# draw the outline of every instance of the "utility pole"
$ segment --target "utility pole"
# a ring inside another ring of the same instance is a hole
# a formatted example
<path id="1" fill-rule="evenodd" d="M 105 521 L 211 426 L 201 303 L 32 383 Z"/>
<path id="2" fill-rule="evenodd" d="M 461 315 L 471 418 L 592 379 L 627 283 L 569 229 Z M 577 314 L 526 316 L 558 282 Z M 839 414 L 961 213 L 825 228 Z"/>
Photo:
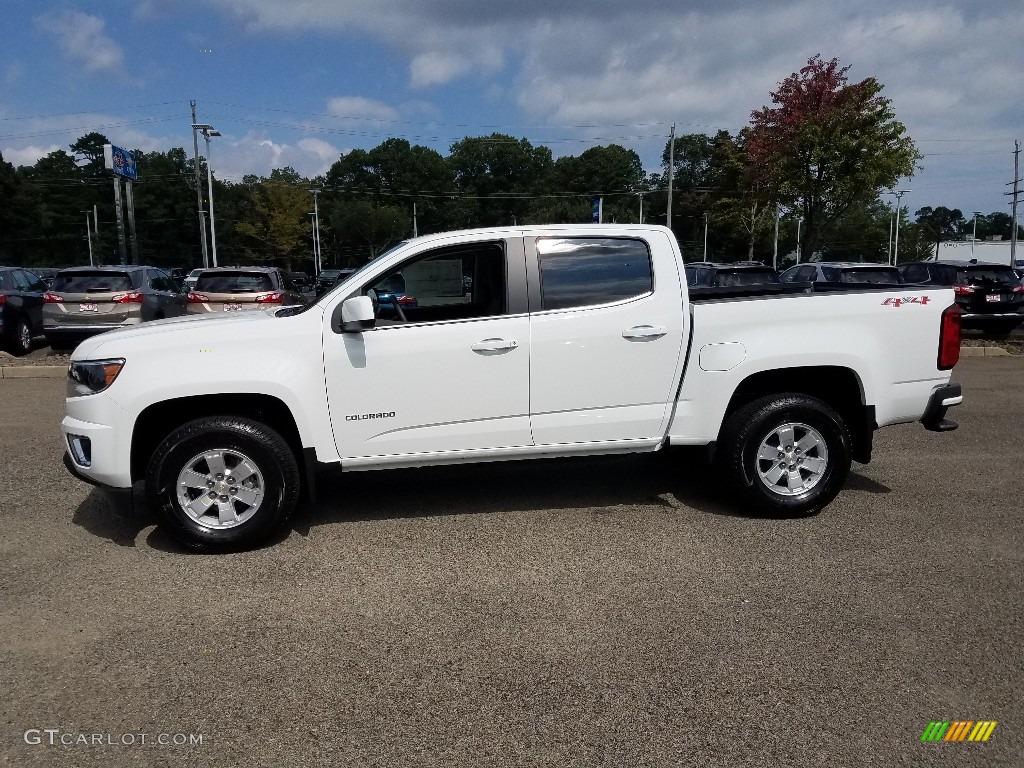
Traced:
<path id="1" fill-rule="evenodd" d="M 670 132 L 670 143 L 668 177 L 668 200 L 666 222 L 668 227 L 672 229 L 672 214 L 673 192 L 674 166 L 674 155 L 675 123 L 673 123 Z"/>
<path id="2" fill-rule="evenodd" d="M 1014 180 L 1007 185 L 1012 184 L 1014 190 L 1003 194 L 1012 195 L 1011 234 L 1010 265 L 1012 268 L 1016 268 L 1016 249 L 1018 237 L 1017 232 L 1018 227 L 1017 222 L 1017 206 L 1020 193 L 1019 185 L 1022 180 L 1019 173 L 1019 158 L 1021 150 L 1019 141 L 1015 141 L 1014 160 Z"/>
<path id="3" fill-rule="evenodd" d="M 797 234 L 796 260 L 796 264 L 799 264 L 801 261 L 801 228 L 803 219 L 803 215 L 799 215 L 797 221 L 798 221 Z"/>
<path id="4" fill-rule="evenodd" d="M 205 213 L 203 204 L 201 176 L 200 172 L 198 136 L 195 126 L 197 122 L 196 113 L 196 100 L 190 100 L 192 118 L 194 145 L 194 162 L 196 181 L 197 205 L 203 262 L 203 268 L 210 267 L 209 260 L 206 232 Z"/>
<path id="5" fill-rule="evenodd" d="M 415 201 L 413 204 L 413 238 L 418 237 L 417 214 L 417 205 Z"/>

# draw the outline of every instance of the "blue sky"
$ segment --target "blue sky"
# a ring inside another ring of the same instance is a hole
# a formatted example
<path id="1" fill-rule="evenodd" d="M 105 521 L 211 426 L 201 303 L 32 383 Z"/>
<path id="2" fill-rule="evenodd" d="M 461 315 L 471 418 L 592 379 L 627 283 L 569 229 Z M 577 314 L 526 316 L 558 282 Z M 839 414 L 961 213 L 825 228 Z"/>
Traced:
<path id="1" fill-rule="evenodd" d="M 307 176 L 323 172 L 342 153 L 396 136 L 446 152 L 456 139 L 498 131 L 548 146 L 556 156 L 614 142 L 637 150 L 648 170 L 657 170 L 672 122 L 680 133 L 739 131 L 778 83 L 817 52 L 851 66 L 850 79 L 876 76 L 925 157 L 923 171 L 905 183 L 904 203 L 912 212 L 925 205 L 1009 212 L 1006 184 L 1012 180 L 1014 139 L 1024 138 L 1024 11 L 1010 0 L 962 0 L 951 6 L 931 2 L 827 1 L 591 0 L 586 3 L 532 0 L 495 4 L 473 0 L 89 0 L 55 3 L 3 0 L 0 9 L 0 152 L 15 165 L 27 164 L 95 129 L 116 144 L 151 151 L 191 145 L 189 99 L 197 100 L 199 121 L 213 124 L 224 136 L 214 139 L 212 168 L 219 177 L 235 180 L 288 164 Z"/>

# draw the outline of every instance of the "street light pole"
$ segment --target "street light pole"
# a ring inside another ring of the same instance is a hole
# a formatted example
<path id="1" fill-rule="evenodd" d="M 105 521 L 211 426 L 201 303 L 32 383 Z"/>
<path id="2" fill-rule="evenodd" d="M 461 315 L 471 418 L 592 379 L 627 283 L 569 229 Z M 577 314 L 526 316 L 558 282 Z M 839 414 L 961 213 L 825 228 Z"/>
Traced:
<path id="1" fill-rule="evenodd" d="M 801 260 L 801 229 L 803 218 L 802 214 L 801 216 L 798 216 L 797 240 L 796 253 L 796 264 L 799 264 Z"/>
<path id="2" fill-rule="evenodd" d="M 81 212 L 86 214 L 87 232 L 87 236 L 90 266 L 94 266 L 92 239 L 90 216 L 91 212 L 87 210 Z"/>
<path id="3" fill-rule="evenodd" d="M 311 188 L 309 191 L 313 194 L 314 202 L 314 239 L 314 268 L 317 275 L 322 271 L 322 256 L 320 244 L 319 233 L 318 200 L 318 195 L 321 190 L 318 188 Z"/>
<path id="4" fill-rule="evenodd" d="M 210 214 L 210 234 L 212 258 L 212 267 L 218 267 L 215 229 L 214 208 L 212 178 L 212 164 L 210 138 L 221 136 L 220 132 L 215 129 L 210 124 L 193 124 L 193 129 L 200 131 L 204 136 L 206 143 L 206 150 L 208 185 L 208 194 Z"/>
<path id="5" fill-rule="evenodd" d="M 205 212 L 202 199 L 201 181 L 196 116 L 196 103 L 193 99 L 190 103 L 192 112 L 192 125 L 194 144 L 194 165 L 196 180 L 197 207 L 199 222 L 202 255 L 204 268 L 209 267 L 209 260 L 206 231 Z"/>
<path id="6" fill-rule="evenodd" d="M 707 253 L 708 231 L 709 214 L 706 212 L 704 212 L 703 216 L 705 224 L 704 233 L 704 255 L 703 260 L 707 262 Z"/>
<path id="7" fill-rule="evenodd" d="M 896 200 L 896 215 L 895 232 L 893 252 L 893 260 L 892 264 L 895 265 L 898 263 L 898 247 L 899 229 L 901 214 L 901 209 L 900 205 L 901 197 L 912 190 L 898 190 L 895 192 Z"/>

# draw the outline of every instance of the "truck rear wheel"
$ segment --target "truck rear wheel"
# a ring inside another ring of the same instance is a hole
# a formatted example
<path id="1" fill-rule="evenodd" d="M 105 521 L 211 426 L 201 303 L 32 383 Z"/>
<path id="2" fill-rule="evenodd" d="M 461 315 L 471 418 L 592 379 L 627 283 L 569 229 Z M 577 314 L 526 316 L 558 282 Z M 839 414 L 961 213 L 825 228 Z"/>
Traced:
<path id="1" fill-rule="evenodd" d="M 194 549 L 221 551 L 251 548 L 264 542 L 280 529 L 294 508 L 299 494 L 300 475 L 294 453 L 282 436 L 260 422 L 240 417 L 222 416 L 201 418 L 187 423 L 175 430 L 160 444 L 150 460 L 146 476 L 146 494 L 164 529 L 175 539 Z"/>
<path id="2" fill-rule="evenodd" d="M 769 396 L 756 400 L 740 408 L 729 417 L 723 429 L 719 457 L 727 477 L 745 503 L 758 511 L 784 517 L 797 517 L 815 514 L 833 500 L 847 479 L 851 463 L 850 435 L 842 419 L 828 404 L 815 398 L 794 393 Z"/>

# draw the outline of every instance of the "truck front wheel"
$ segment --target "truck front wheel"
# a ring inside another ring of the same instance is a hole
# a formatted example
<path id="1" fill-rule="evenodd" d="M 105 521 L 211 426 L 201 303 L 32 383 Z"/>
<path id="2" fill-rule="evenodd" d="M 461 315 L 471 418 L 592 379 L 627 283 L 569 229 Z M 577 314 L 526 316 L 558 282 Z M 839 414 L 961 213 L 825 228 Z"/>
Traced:
<path id="1" fill-rule="evenodd" d="M 248 548 L 261 544 L 281 528 L 295 506 L 299 493 L 300 476 L 294 453 L 282 436 L 260 422 L 240 417 L 221 416 L 203 418 L 188 422 L 174 431 L 158 446 L 149 463 L 145 483 L 147 496 L 165 531 L 185 545 L 195 549 L 222 551 Z"/>
<path id="2" fill-rule="evenodd" d="M 761 512 L 786 517 L 806 516 L 818 512 L 835 498 L 845 482 L 851 466 L 851 439 L 842 418 L 827 404 L 813 397 L 792 393 L 769 396 L 753 401 L 731 414 L 723 428 L 719 456 L 728 479 L 739 492 L 741 500 Z"/>

